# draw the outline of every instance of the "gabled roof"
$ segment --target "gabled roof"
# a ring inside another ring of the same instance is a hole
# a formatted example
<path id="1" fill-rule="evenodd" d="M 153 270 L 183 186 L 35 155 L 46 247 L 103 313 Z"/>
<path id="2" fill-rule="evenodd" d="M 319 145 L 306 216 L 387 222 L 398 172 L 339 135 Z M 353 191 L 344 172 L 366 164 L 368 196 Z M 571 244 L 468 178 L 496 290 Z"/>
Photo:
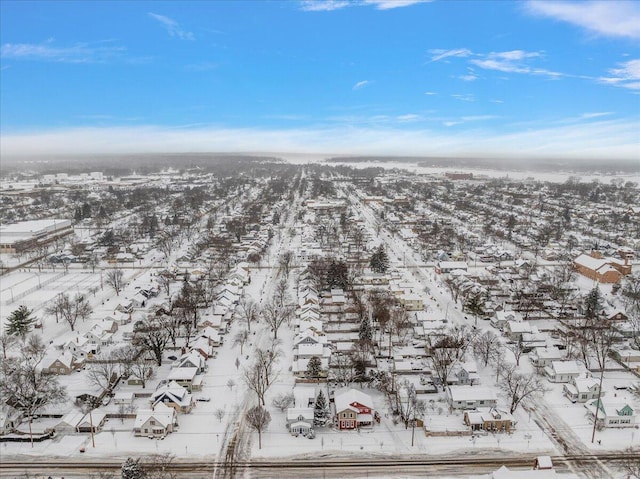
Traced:
<path id="1" fill-rule="evenodd" d="M 159 402 L 153 409 L 145 410 L 138 410 L 134 423 L 134 428 L 141 428 L 149 419 L 153 419 L 165 428 L 171 424 L 172 424 L 175 414 L 175 410 Z"/>
<path id="2" fill-rule="evenodd" d="M 367 394 L 356 389 L 349 389 L 334 393 L 334 399 L 337 412 L 350 408 L 350 405 L 354 403 L 358 403 L 369 408 L 373 409 L 373 402 L 371 397 Z"/>

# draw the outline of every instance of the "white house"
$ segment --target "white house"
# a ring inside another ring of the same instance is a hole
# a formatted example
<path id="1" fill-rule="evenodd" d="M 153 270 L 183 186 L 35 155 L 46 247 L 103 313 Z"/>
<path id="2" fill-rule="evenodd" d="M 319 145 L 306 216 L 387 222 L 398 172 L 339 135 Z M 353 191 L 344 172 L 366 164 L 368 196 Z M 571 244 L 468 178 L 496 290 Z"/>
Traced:
<path id="1" fill-rule="evenodd" d="M 451 409 L 475 409 L 481 407 L 497 407 L 497 395 L 494 389 L 486 387 L 482 387 L 465 385 L 453 385 L 446 388 L 446 392 L 447 400 Z"/>
<path id="2" fill-rule="evenodd" d="M 598 401 L 597 399 L 584 404 L 587 411 L 587 416 L 592 422 L 596 414 L 596 406 L 598 406 L 598 427 L 612 427 L 617 428 L 634 427 L 636 422 L 633 408 L 627 403 L 610 398 L 606 399 L 602 398 Z"/>
<path id="3" fill-rule="evenodd" d="M 173 408 L 166 406 L 162 403 L 158 403 L 153 409 L 145 410 L 138 410 L 134 423 L 133 429 L 135 436 L 163 437 L 172 432 L 178 427 L 177 414 Z"/>
<path id="4" fill-rule="evenodd" d="M 587 374 L 587 370 L 576 361 L 574 360 L 567 361 L 552 361 L 550 365 L 544 368 L 545 375 L 546 375 L 550 382 L 559 383 L 568 383 L 573 379 Z"/>
<path id="5" fill-rule="evenodd" d="M 599 383 L 594 378 L 588 377 L 590 378 L 574 378 L 569 381 L 571 382 L 563 384 L 563 393 L 570 401 L 583 403 L 598 398 L 599 392 Z"/>

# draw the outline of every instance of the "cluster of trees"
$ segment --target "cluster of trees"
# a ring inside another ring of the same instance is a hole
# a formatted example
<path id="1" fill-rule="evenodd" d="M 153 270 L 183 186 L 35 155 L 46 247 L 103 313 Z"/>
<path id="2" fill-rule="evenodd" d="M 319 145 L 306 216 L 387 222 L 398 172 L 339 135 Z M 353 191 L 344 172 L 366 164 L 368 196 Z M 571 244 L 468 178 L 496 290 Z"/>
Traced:
<path id="1" fill-rule="evenodd" d="M 22 412 L 24 417 L 28 418 L 30 435 L 33 441 L 31 426 L 33 417 L 40 411 L 51 405 L 62 403 L 67 397 L 65 388 L 59 384 L 57 376 L 43 373 L 41 364 L 45 356 L 46 347 L 38 335 L 31 335 L 25 340 L 18 356 L 7 358 L 0 363 L 0 395 L 5 403 Z"/>

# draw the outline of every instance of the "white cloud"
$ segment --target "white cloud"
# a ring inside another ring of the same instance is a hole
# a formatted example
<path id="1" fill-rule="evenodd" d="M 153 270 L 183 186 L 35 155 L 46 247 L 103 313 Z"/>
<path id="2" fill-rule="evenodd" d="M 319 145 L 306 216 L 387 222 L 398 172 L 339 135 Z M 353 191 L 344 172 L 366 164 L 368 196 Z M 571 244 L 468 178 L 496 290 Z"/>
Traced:
<path id="1" fill-rule="evenodd" d="M 403 115 L 400 115 L 395 118 L 400 122 L 410 122 L 417 121 L 421 119 L 420 115 L 414 114 L 407 114 Z"/>
<path id="2" fill-rule="evenodd" d="M 427 3 L 433 0 L 363 0 L 363 4 L 367 5 L 371 5 L 380 10 L 384 10 L 405 7 L 421 3 Z"/>
<path id="3" fill-rule="evenodd" d="M 306 0 L 301 2 L 301 9 L 307 11 L 331 11 L 341 9 L 350 6 L 351 2 L 344 0 Z"/>
<path id="4" fill-rule="evenodd" d="M 640 39 L 640 4 L 635 1 L 565 1 L 531 0 L 526 5 L 526 10 L 531 14 L 548 17 L 573 24 L 600 35 L 614 37 L 624 37 L 636 39 Z"/>
<path id="5" fill-rule="evenodd" d="M 606 77 L 602 77 L 598 79 L 600 82 L 616 86 L 633 90 L 640 90 L 640 59 L 635 59 L 619 64 L 618 68 L 610 69 L 608 72 L 610 76 Z"/>
<path id="6" fill-rule="evenodd" d="M 472 55 L 472 51 L 463 47 L 462 49 L 451 49 L 453 50 L 436 49 L 428 50 L 432 55 L 431 62 L 439 61 L 449 57 L 467 57 Z"/>
<path id="7" fill-rule="evenodd" d="M 358 90 L 362 88 L 371 83 L 372 82 L 368 80 L 364 80 L 356 83 L 352 88 L 352 90 Z"/>
<path id="8" fill-rule="evenodd" d="M 636 119 L 616 120 L 577 121 L 573 123 L 536 128 L 528 125 L 519 131 L 505 133 L 504 125 L 495 131 L 479 128 L 475 122 L 473 128 L 458 128 L 450 132 L 445 129 L 429 130 L 422 126 L 411 129 L 379 126 L 355 127 L 342 124 L 324 128 L 271 129 L 196 127 L 175 128 L 154 126 L 107 128 L 78 128 L 26 133 L 3 133 L 0 139 L 0 154 L 4 157 L 69 154 L 175 152 L 259 152 L 272 151 L 339 154 L 438 155 L 502 156 L 517 159 L 529 157 L 610 158 L 636 159 L 640 154 Z"/>
<path id="9" fill-rule="evenodd" d="M 158 21 L 166 30 L 170 36 L 179 38 L 183 40 L 194 40 L 195 38 L 193 33 L 188 31 L 183 30 L 176 21 L 166 16 L 150 12 L 147 14 L 152 18 Z"/>
<path id="10" fill-rule="evenodd" d="M 436 92 L 428 91 L 423 94 L 430 96 L 431 96 L 439 94 Z"/>
<path id="11" fill-rule="evenodd" d="M 100 63 L 121 55 L 126 51 L 125 47 L 108 45 L 112 42 L 84 43 L 77 43 L 71 46 L 55 46 L 53 40 L 48 40 L 47 42 L 36 44 L 30 44 L 20 43 L 16 44 L 8 43 L 3 44 L 0 50 L 0 57 L 5 58 L 21 60 L 30 60 L 47 61 L 65 63 Z"/>
<path id="12" fill-rule="evenodd" d="M 421 3 L 427 3 L 433 0 L 304 0 L 300 2 L 300 8 L 305 11 L 330 11 L 339 10 L 347 7 L 360 6 L 372 6 L 379 10 L 386 10 L 410 6 Z"/>
<path id="13" fill-rule="evenodd" d="M 602 117 L 607 116 L 609 116 L 613 114 L 613 112 L 586 112 L 588 113 L 583 113 L 580 117 L 580 119 L 590 119 Z"/>
<path id="14" fill-rule="evenodd" d="M 471 82 L 477 80 L 479 77 L 473 73 L 469 73 L 469 74 L 459 76 L 458 78 L 464 81 Z"/>
<path id="15" fill-rule="evenodd" d="M 493 52 L 483 55 L 479 55 L 481 58 L 469 60 L 472 64 L 481 68 L 489 70 L 494 70 L 509 73 L 513 73 L 537 75 L 547 76 L 553 78 L 563 77 L 568 75 L 558 72 L 533 67 L 528 64 L 526 60 L 538 58 L 543 56 L 541 52 L 529 52 L 521 50 L 514 50 L 502 52 Z"/>

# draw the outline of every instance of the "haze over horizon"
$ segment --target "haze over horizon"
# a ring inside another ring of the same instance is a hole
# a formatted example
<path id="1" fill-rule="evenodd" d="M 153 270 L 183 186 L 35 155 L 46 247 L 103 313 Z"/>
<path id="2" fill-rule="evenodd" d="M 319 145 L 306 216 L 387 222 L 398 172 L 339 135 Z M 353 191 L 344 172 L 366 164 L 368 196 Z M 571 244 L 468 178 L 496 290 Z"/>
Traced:
<path id="1" fill-rule="evenodd" d="M 335 155 L 388 155 L 640 160 L 640 4 L 629 1 L 596 1 L 454 2 L 407 0 L 329 0 L 285 2 L 0 2 L 0 152 L 4 158 L 73 154 L 108 154 L 162 152 L 282 152 Z"/>

